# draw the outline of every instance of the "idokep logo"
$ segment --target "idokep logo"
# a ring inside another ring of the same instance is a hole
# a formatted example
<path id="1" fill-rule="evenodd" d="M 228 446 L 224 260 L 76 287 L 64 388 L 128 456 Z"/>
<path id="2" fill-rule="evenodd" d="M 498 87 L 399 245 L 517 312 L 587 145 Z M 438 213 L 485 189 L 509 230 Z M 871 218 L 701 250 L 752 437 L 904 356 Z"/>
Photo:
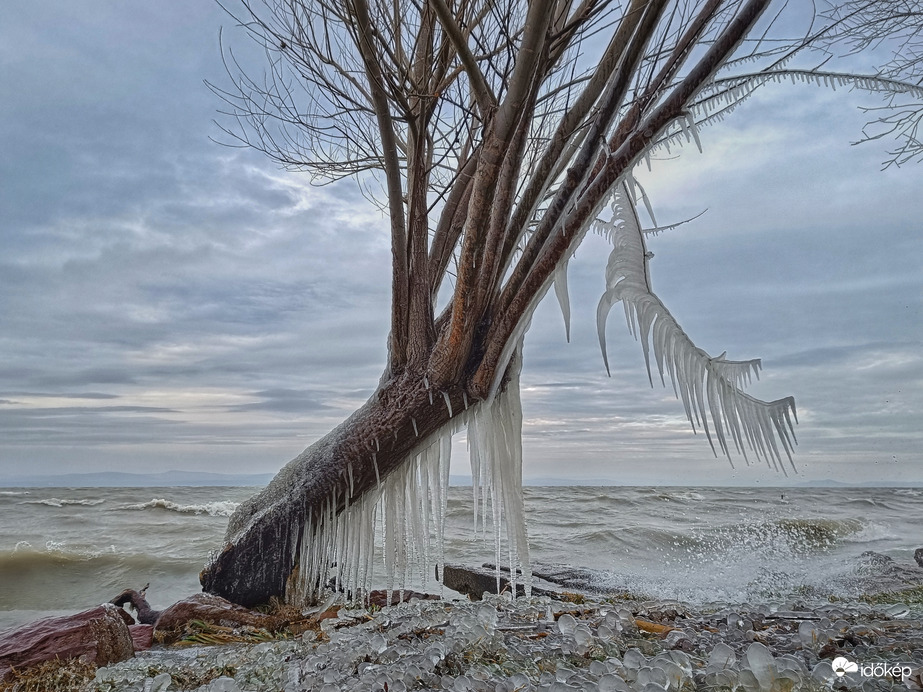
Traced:
<path id="1" fill-rule="evenodd" d="M 836 677 L 842 677 L 848 673 L 858 673 L 864 677 L 890 677 L 894 679 L 899 678 L 903 681 L 910 677 L 912 673 L 911 667 L 906 664 L 891 664 L 880 662 L 858 664 L 843 657 L 836 657 L 831 664 Z"/>
<path id="2" fill-rule="evenodd" d="M 860 669 L 857 663 L 850 661 L 844 657 L 838 657 L 833 660 L 831 665 L 832 665 L 834 673 L 839 677 L 841 677 L 848 673 L 856 672 Z"/>

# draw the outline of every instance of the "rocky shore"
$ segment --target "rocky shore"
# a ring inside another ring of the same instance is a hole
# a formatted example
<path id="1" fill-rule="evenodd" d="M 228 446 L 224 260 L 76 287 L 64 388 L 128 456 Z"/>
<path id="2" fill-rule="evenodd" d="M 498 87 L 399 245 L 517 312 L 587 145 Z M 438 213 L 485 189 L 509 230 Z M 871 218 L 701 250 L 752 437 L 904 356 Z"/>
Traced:
<path id="1" fill-rule="evenodd" d="M 172 645 L 156 645 L 122 662 L 85 668 L 54 687 L 23 674 L 0 684 L 0 690 L 63 690 L 159 692 L 273 692 L 361 690 L 389 692 L 408 690 L 552 690 L 581 690 L 657 692 L 679 690 L 744 690 L 748 692 L 783 692 L 787 690 L 923 690 L 923 581 L 917 581 L 916 567 L 894 566 L 892 589 L 845 601 L 816 594 L 755 604 L 691 604 L 581 591 L 544 590 L 530 598 L 478 593 L 485 573 L 461 568 L 454 578 L 466 582 L 461 589 L 477 600 L 412 598 L 395 606 L 351 608 L 329 604 L 273 633 L 256 625 L 231 627 L 192 618 L 174 632 Z M 543 574 L 586 586 L 593 576 L 577 569 L 565 575 L 546 569 Z"/>
<path id="2" fill-rule="evenodd" d="M 923 619 L 905 605 L 833 604 L 810 608 L 800 603 L 692 607 L 679 603 L 600 600 L 577 603 L 542 597 L 512 600 L 504 596 L 487 596 L 481 601 L 414 601 L 376 611 L 340 609 L 336 617 L 324 620 L 319 632 L 309 631 L 291 640 L 256 644 L 152 650 L 123 663 L 98 669 L 91 690 L 152 692 L 185 689 L 213 692 L 304 690 L 369 690 L 395 692 L 406 690 L 583 690 L 652 692 L 702 689 L 759 691 L 845 689 L 878 690 L 923 688 Z M 195 688 L 184 685 L 193 672 L 213 678 Z M 843 676 L 833 667 L 840 658 Z"/>

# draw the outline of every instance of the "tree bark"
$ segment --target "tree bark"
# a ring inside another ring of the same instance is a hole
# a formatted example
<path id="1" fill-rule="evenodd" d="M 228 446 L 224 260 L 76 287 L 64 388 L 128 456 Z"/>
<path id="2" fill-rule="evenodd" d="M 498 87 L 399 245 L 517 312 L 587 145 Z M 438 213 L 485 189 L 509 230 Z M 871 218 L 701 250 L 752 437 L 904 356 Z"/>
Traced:
<path id="1" fill-rule="evenodd" d="M 283 468 L 265 489 L 239 507 L 230 520 L 224 548 L 199 576 L 205 591 L 248 607 L 266 603 L 273 597 L 284 598 L 290 578 L 299 559 L 299 550 L 308 512 L 315 511 L 331 498 L 337 512 L 352 503 L 403 462 L 418 445 L 451 420 L 442 391 L 447 393 L 455 416 L 465 409 L 466 396 L 458 385 L 432 392 L 432 400 L 423 379 L 406 374 L 383 386 L 359 409 L 327 435 L 313 444 Z"/>

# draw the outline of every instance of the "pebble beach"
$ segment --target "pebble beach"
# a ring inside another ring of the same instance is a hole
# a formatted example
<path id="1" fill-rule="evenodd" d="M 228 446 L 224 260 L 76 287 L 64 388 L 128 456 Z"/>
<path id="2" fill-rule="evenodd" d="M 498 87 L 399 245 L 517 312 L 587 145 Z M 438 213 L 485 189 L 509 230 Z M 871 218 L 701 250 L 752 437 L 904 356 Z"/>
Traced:
<path id="1" fill-rule="evenodd" d="M 286 640 L 254 644 L 155 648 L 128 661 L 98 670 L 88 689 L 109 692 L 121 691 L 156 692 L 193 688 L 199 692 L 274 692 L 359 690 L 393 692 L 408 690 L 551 691 L 580 690 L 658 692 L 665 690 L 742 690 L 753 692 L 844 689 L 853 690 L 923 689 L 923 621 L 919 607 L 903 604 L 831 603 L 810 607 L 801 602 L 696 606 L 667 601 L 639 602 L 609 598 L 587 599 L 571 594 L 568 601 L 545 597 L 511 599 L 504 595 L 476 600 L 418 600 L 376 610 L 340 608 L 335 616 L 322 621 L 320 628 Z"/>

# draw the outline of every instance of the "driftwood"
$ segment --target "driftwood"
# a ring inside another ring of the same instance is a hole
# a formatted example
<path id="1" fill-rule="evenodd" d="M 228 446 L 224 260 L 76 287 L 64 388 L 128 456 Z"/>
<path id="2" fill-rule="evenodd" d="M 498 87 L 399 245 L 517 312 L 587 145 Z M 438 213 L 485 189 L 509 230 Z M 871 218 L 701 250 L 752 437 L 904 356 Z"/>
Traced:
<path id="1" fill-rule="evenodd" d="M 162 612 L 153 610 L 147 602 L 145 596 L 149 584 L 144 586 L 140 592 L 130 589 L 126 589 L 116 597 L 109 602 L 122 608 L 127 603 L 135 610 L 138 623 L 146 625 L 154 625 Z"/>
<path id="2" fill-rule="evenodd" d="M 43 619 L 6 632 L 0 640 L 0 680 L 4 679 L 13 668 L 19 669 L 35 665 L 49 660 L 78 658 L 85 662 L 101 666 L 132 658 L 135 650 L 129 626 L 133 621 L 125 611 L 111 604 L 104 604 L 74 615 Z"/>

